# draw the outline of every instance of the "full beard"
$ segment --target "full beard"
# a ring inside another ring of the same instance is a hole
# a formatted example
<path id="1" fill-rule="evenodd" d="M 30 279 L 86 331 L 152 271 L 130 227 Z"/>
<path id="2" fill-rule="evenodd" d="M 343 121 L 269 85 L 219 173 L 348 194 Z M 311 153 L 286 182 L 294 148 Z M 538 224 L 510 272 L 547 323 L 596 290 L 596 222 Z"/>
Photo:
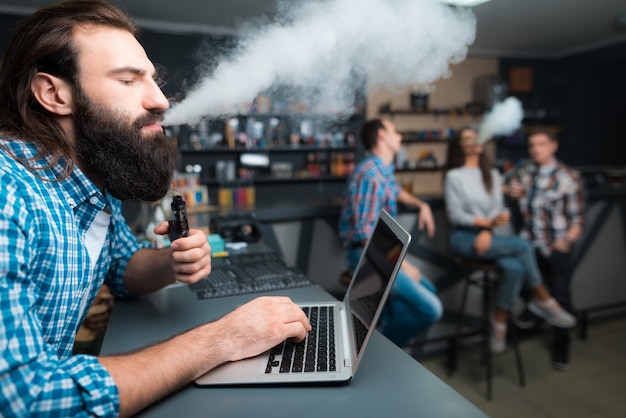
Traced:
<path id="1" fill-rule="evenodd" d="M 77 100 L 76 137 L 77 156 L 86 174 L 118 200 L 130 200 L 155 201 L 162 198 L 168 191 L 178 158 L 178 151 L 175 145 L 170 142 L 163 132 L 155 132 L 145 136 L 141 130 L 142 126 L 159 121 L 163 118 L 163 111 L 152 111 L 130 123 L 124 115 L 93 103 L 83 97 L 83 100 Z"/>

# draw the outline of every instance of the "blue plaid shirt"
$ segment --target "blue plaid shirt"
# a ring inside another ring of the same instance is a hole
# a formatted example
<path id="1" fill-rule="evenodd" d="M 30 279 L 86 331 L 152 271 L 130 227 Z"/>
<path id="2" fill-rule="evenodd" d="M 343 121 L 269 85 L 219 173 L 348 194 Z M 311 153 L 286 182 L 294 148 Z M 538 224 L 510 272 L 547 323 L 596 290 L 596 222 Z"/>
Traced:
<path id="1" fill-rule="evenodd" d="M 385 209 L 393 218 L 397 216 L 397 199 L 401 188 L 395 180 L 393 163 L 386 166 L 382 159 L 375 154 L 371 154 L 358 165 L 348 182 L 348 186 L 344 196 L 344 200 L 339 225 L 339 234 L 342 241 L 357 243 L 367 240 L 372 231 L 379 213 L 381 209 Z"/>
<path id="2" fill-rule="evenodd" d="M 76 332 L 102 283 L 106 282 L 114 294 L 121 296 L 128 294 L 121 278 L 129 259 L 140 247 L 131 232 L 121 212 L 121 202 L 107 194 L 103 195 L 78 167 L 64 181 L 44 181 L 40 179 L 55 180 L 63 169 L 57 165 L 43 170 L 48 163 L 46 159 L 35 160 L 34 166 L 42 169 L 34 172 L 27 169 L 8 154 L 5 149 L 0 148 L 0 353 L 0 417 L 44 416 L 72 417 L 93 416 L 118 416 L 119 394 L 112 377 L 93 355 L 71 355 Z M 97 213 L 106 207 L 112 213 L 107 235 L 97 263 L 93 266 L 84 242 L 84 235 Z M 33 158 L 37 153 L 35 146 L 19 141 L 7 141 L 0 137 L 0 145 L 20 157 Z"/>

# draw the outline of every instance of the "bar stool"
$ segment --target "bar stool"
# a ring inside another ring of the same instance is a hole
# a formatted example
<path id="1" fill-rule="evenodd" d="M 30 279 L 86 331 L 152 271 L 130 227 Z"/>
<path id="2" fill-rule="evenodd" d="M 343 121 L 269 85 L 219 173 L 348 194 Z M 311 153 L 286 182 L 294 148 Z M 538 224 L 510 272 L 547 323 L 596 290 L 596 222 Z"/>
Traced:
<path id="1" fill-rule="evenodd" d="M 481 359 L 486 368 L 487 394 L 487 399 L 492 400 L 492 355 L 489 344 L 491 327 L 490 319 L 491 299 L 492 290 L 497 287 L 499 271 L 497 267 L 491 262 L 468 260 L 456 260 L 465 281 L 455 335 L 449 342 L 448 355 L 448 375 L 450 376 L 457 370 L 457 358 L 459 342 L 464 337 L 478 334 L 482 334 L 481 351 Z M 461 331 L 465 316 L 465 310 L 469 286 L 479 286 L 482 291 L 482 307 L 481 324 L 477 332 L 463 335 Z M 525 379 L 521 355 L 517 343 L 514 326 L 507 326 L 511 336 L 511 344 L 515 354 L 517 370 L 520 386 L 525 386 Z"/>

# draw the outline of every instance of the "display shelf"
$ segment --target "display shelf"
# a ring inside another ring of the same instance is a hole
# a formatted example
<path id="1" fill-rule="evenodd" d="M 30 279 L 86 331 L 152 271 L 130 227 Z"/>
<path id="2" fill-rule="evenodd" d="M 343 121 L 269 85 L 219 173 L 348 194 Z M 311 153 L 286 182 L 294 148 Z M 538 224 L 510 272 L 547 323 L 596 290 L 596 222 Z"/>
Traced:
<path id="1" fill-rule="evenodd" d="M 402 142 L 403 145 L 417 145 L 422 144 L 427 145 L 438 144 L 447 145 L 448 143 L 449 138 L 443 138 L 441 139 L 403 139 Z"/>
<path id="2" fill-rule="evenodd" d="M 214 178 L 205 178 L 201 179 L 201 183 L 211 187 L 216 187 L 223 183 L 228 185 L 242 183 L 251 183 L 255 185 L 264 184 L 275 184 L 298 183 L 310 183 L 323 181 L 324 182 L 345 182 L 350 176 L 319 176 L 317 177 L 292 177 L 288 178 L 268 177 L 260 177 L 248 179 L 237 179 L 231 182 L 221 182 Z"/>
<path id="3" fill-rule="evenodd" d="M 277 146 L 265 148 L 230 148 L 223 146 L 218 146 L 209 148 L 197 149 L 180 149 L 181 153 L 190 155 L 197 154 L 214 154 L 219 153 L 223 154 L 260 153 L 283 153 L 328 152 L 356 152 L 358 148 L 349 146 L 339 147 L 319 147 L 308 145 L 299 145 L 295 146 Z"/>
<path id="4" fill-rule="evenodd" d="M 482 117 L 483 113 L 481 112 L 472 112 L 461 109 L 462 110 L 450 110 L 448 109 L 436 111 L 432 110 L 423 111 L 411 109 L 395 109 L 393 110 L 380 110 L 379 114 L 383 115 L 396 116 L 414 116 L 437 117 L 441 116 L 446 117 Z"/>
<path id="5" fill-rule="evenodd" d="M 410 173 L 431 172 L 441 171 L 443 168 L 443 166 L 436 166 L 434 167 L 421 167 L 409 168 L 395 169 L 395 173 L 397 174 Z"/>
<path id="6" fill-rule="evenodd" d="M 286 112 L 276 110 L 264 111 L 237 112 L 214 119 L 204 119 L 195 127 L 181 127 L 177 135 L 180 157 L 179 166 L 181 170 L 198 172 L 201 184 L 207 186 L 210 202 L 219 202 L 219 190 L 237 187 L 244 184 L 255 189 L 257 200 L 270 201 L 286 195 L 296 198 L 329 198 L 341 195 L 345 182 L 364 152 L 358 143 L 355 132 L 359 131 L 365 117 L 364 112 L 355 112 L 348 117 L 342 117 L 333 113 L 332 108 L 324 114 L 312 108 L 301 112 L 289 106 Z M 268 103 L 259 103 L 267 108 Z"/>

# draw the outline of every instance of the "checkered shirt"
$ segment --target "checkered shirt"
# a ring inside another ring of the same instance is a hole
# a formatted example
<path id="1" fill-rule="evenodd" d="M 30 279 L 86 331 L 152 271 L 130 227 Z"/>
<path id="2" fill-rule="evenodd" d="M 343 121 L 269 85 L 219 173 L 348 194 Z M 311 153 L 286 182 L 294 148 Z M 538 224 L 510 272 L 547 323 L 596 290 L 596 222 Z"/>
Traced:
<path id="1" fill-rule="evenodd" d="M 393 164 L 386 165 L 380 157 L 373 154 L 364 159 L 357 167 L 348 182 L 340 217 L 339 230 L 340 237 L 343 241 L 357 243 L 367 240 L 373 229 L 380 210 L 384 209 L 394 218 L 397 214 L 397 199 L 401 188 L 395 180 Z"/>
<path id="2" fill-rule="evenodd" d="M 63 168 L 58 164 L 46 168 L 50 160 L 38 157 L 36 148 L 32 144 L 0 137 L 0 417 L 44 416 L 67 417 L 99 416 L 118 416 L 120 395 L 112 378 L 94 355 L 72 355 L 75 334 L 102 283 L 106 282 L 115 295 L 127 295 L 121 276 L 130 258 L 140 247 L 121 214 L 121 201 L 102 193 L 77 167 L 67 179 L 55 182 Z M 96 264 L 92 266 L 84 240 L 84 235 L 97 213 L 106 207 L 112 212 L 106 240 Z M 31 159 L 29 164 L 38 169 L 30 171 L 8 154 Z"/>
<path id="3" fill-rule="evenodd" d="M 573 224 L 583 226 L 585 206 L 584 199 L 584 191 L 579 172 L 559 162 L 554 169 L 547 172 L 542 172 L 533 161 L 525 161 L 514 167 L 505 174 L 505 181 L 509 183 L 514 181 L 523 185 L 526 191 L 525 195 L 517 200 L 523 217 L 523 228 L 520 235 L 532 241 L 544 256 L 550 256 L 552 243 L 556 240 L 565 238 L 568 230 Z"/>

